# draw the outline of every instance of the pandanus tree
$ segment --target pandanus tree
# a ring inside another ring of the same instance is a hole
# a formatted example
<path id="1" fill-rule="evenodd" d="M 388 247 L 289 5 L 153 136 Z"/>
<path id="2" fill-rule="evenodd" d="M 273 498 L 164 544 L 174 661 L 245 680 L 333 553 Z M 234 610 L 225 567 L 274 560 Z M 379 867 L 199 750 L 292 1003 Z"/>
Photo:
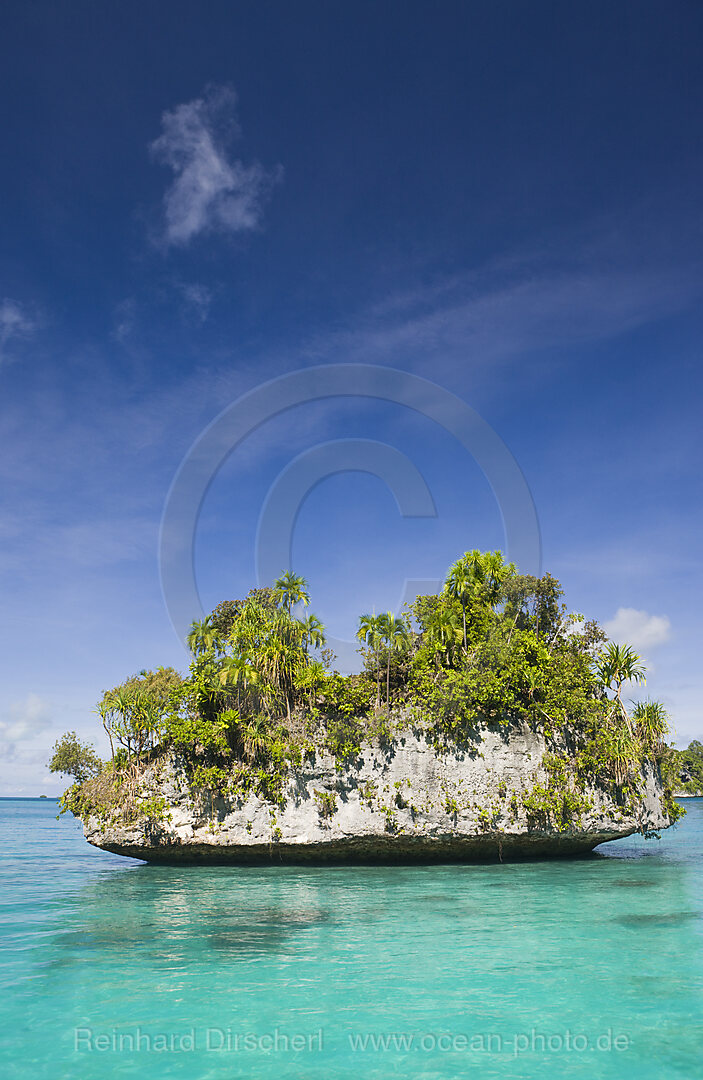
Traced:
<path id="1" fill-rule="evenodd" d="M 121 744 L 127 751 L 128 755 L 137 755 L 154 747 L 164 734 L 165 719 L 173 707 L 175 697 L 183 685 L 182 677 L 171 667 L 160 667 L 154 670 L 143 670 L 120 685 L 104 693 L 96 708 L 110 743 L 111 755 L 114 761 L 116 743 Z M 202 665 L 204 659 L 200 658 L 193 662 Z"/>
<path id="2" fill-rule="evenodd" d="M 597 657 L 594 664 L 594 669 L 596 676 L 604 688 L 614 692 L 618 708 L 626 723 L 631 734 L 633 733 L 632 724 L 622 700 L 622 687 L 624 683 L 629 682 L 641 683 L 645 681 L 645 670 L 640 657 L 628 644 L 623 646 L 611 642 Z"/>
<path id="3" fill-rule="evenodd" d="M 241 734 L 244 752 L 247 757 L 253 761 L 261 760 L 265 758 L 274 737 L 268 719 L 264 716 L 258 715 L 249 718 L 241 727 Z"/>
<path id="4" fill-rule="evenodd" d="M 648 700 L 636 704 L 632 713 L 632 720 L 636 734 L 644 743 L 655 751 L 660 752 L 664 749 L 664 737 L 669 729 L 669 717 L 663 705 L 657 701 Z"/>
<path id="5" fill-rule="evenodd" d="M 632 733 L 619 725 L 612 733 L 610 743 L 610 766 L 615 782 L 620 785 L 624 784 L 633 769 L 636 769 L 639 763 L 639 756 L 640 748 Z"/>
<path id="6" fill-rule="evenodd" d="M 230 632 L 227 653 L 222 666 L 227 683 L 238 688 L 238 708 L 241 704 L 242 690 L 246 691 L 247 700 L 254 708 L 268 711 L 275 693 L 276 672 L 271 646 L 271 640 L 274 633 L 273 626 L 277 612 L 269 610 L 253 599 L 244 604 L 240 615 Z"/>
<path id="7" fill-rule="evenodd" d="M 302 661 L 302 636 L 300 623 L 297 623 L 288 616 L 284 619 L 279 616 L 274 621 L 274 631 L 270 636 L 266 644 L 264 657 L 271 683 L 279 690 L 283 697 L 287 715 L 290 720 L 292 700 L 294 694 L 296 673 Z"/>
<path id="8" fill-rule="evenodd" d="M 96 707 L 96 711 L 100 717 L 104 729 L 109 741 L 111 753 L 111 760 L 114 761 L 114 744 L 112 726 L 115 714 L 114 704 L 110 695 L 106 694 Z"/>
<path id="9" fill-rule="evenodd" d="M 128 755 L 138 756 L 154 746 L 160 733 L 161 711 L 155 701 L 143 690 L 134 685 L 126 684 L 105 696 L 102 704 L 103 712 L 110 717 L 111 744 L 113 738 L 127 750 Z"/>
<path id="10" fill-rule="evenodd" d="M 227 652 L 240 666 L 243 662 L 256 673 L 256 679 L 246 678 L 258 708 L 268 714 L 278 706 L 283 706 L 290 719 L 304 668 L 311 663 L 309 650 L 324 644 L 324 628 L 318 618 L 312 614 L 302 621 L 293 617 L 290 610 L 294 603 L 307 599 L 291 588 L 285 597 L 280 593 L 282 607 L 269 607 L 252 598 L 243 604 L 240 615 L 232 627 L 226 647 Z M 226 665 L 234 670 L 233 663 L 225 661 Z"/>
<path id="11" fill-rule="evenodd" d="M 109 694 L 107 701 L 112 712 L 111 731 L 116 741 L 125 747 L 129 756 L 132 750 L 134 732 L 133 719 L 133 708 L 134 700 L 132 692 L 125 686 L 117 688 Z"/>

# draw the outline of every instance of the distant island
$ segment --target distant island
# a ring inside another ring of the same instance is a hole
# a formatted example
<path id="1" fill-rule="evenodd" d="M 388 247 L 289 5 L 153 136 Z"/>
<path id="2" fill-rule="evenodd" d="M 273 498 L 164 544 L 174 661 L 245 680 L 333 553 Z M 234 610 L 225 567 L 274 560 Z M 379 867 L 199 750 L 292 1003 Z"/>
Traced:
<path id="1" fill-rule="evenodd" d="M 145 669 L 104 693 L 97 707 L 112 753 L 105 763 L 71 731 L 56 743 L 50 769 L 74 777 L 62 805 L 83 820 L 88 841 L 108 850 L 154 861 L 369 861 L 508 858 L 568 854 L 638 831 L 647 836 L 671 825 L 684 811 L 673 799 L 667 716 L 661 704 L 646 699 L 627 710 L 622 686 L 645 681 L 641 659 L 628 645 L 609 642 L 599 625 L 567 611 L 557 579 L 522 574 L 499 553 L 472 550 L 451 566 L 440 594 L 418 597 L 402 614 L 362 614 L 357 632 L 364 669 L 353 676 L 336 673 L 321 621 L 310 612 L 306 580 L 288 571 L 269 588 L 254 589 L 241 601 L 225 601 L 190 631 L 191 665 L 186 677 L 171 668 Z"/>
<path id="2" fill-rule="evenodd" d="M 694 739 L 685 750 L 678 750 L 670 746 L 662 763 L 662 773 L 666 783 L 677 797 L 703 797 L 703 744 Z"/>

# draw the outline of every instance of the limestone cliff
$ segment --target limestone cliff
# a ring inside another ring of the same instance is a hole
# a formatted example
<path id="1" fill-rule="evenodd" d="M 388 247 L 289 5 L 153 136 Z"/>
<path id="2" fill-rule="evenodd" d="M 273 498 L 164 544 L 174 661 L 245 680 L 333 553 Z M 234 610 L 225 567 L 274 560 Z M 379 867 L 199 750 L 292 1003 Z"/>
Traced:
<path id="1" fill-rule="evenodd" d="M 405 730 L 387 744 L 364 745 L 356 761 L 341 768 L 332 756 L 320 752 L 287 774 L 281 806 L 252 794 L 220 796 L 191 793 L 184 764 L 171 752 L 148 765 L 138 784 L 139 813 L 83 817 L 88 842 L 109 851 L 151 861 L 257 863 L 370 862 L 504 859 L 567 855 L 591 850 L 598 844 L 640 831 L 647 833 L 667 828 L 669 822 L 659 772 L 655 765 L 645 765 L 637 779 L 637 795 L 624 795 L 611 784 L 576 784 L 567 772 L 553 770 L 554 745 L 531 729 L 513 727 L 508 731 L 482 730 L 468 749 L 436 750 L 420 731 Z M 562 762 L 569 760 L 564 747 Z"/>

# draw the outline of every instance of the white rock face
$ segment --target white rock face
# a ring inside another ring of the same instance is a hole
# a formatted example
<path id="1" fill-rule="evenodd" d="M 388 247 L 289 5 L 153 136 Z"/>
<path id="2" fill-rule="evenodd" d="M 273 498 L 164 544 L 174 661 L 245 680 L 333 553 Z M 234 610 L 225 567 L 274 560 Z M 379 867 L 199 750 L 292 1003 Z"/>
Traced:
<path id="1" fill-rule="evenodd" d="M 642 774 L 642 794 L 634 812 L 619 805 L 597 786 L 586 790 L 589 805 L 577 823 L 564 827 L 528 818 L 522 800 L 536 782 L 544 783 L 548 776 L 541 763 L 546 747 L 544 739 L 528 729 L 508 733 L 484 730 L 472 750 L 436 753 L 420 733 L 402 732 L 389 747 L 363 747 L 358 761 L 340 771 L 328 753 L 290 773 L 284 809 L 255 796 L 193 800 L 184 773 L 173 756 L 162 759 L 147 772 L 140 797 L 163 797 L 168 805 L 162 821 L 103 825 L 93 816 L 84 822 L 85 837 L 94 845 L 118 853 L 152 861 L 231 862 L 235 863 L 356 861 L 363 862 L 478 860 L 573 854 L 639 830 L 658 831 L 668 826 L 658 774 L 650 767 Z"/>

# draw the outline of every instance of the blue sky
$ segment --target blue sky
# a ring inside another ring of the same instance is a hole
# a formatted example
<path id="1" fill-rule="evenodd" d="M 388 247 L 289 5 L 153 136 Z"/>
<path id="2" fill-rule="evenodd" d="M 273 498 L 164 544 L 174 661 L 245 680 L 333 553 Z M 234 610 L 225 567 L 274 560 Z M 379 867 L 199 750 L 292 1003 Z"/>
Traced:
<path id="1" fill-rule="evenodd" d="M 700 630 L 702 237 L 703 7 L 694 3 L 490 3 L 162 3 L 6 3 L 0 57 L 3 74 L 0 276 L 2 679 L 0 686 L 0 794 L 54 794 L 63 784 L 44 769 L 53 740 L 68 728 L 99 741 L 93 707 L 102 690 L 145 666 L 188 663 L 162 601 L 157 540 L 166 494 L 183 459 L 208 423 L 246 392 L 297 369 L 336 363 L 374 363 L 432 380 L 469 403 L 509 447 L 531 488 L 542 531 L 543 565 L 562 580 L 571 606 L 634 642 L 650 664 L 649 690 L 670 708 L 680 745 L 701 734 Z M 314 607 L 338 637 L 352 637 L 358 612 L 398 606 L 406 578 L 438 578 L 467 547 L 503 545 L 501 518 L 489 482 L 464 449 L 441 427 L 397 405 L 352 398 L 301 405 L 266 422 L 225 461 L 205 495 L 193 556 L 205 608 L 254 585 L 256 523 L 269 488 L 294 457 L 333 438 L 381 440 L 407 455 L 424 476 L 437 508 L 437 518 L 401 518 L 390 491 L 374 476 L 348 472 L 322 480 L 300 508 L 293 545 L 295 567 L 310 579 Z"/>

